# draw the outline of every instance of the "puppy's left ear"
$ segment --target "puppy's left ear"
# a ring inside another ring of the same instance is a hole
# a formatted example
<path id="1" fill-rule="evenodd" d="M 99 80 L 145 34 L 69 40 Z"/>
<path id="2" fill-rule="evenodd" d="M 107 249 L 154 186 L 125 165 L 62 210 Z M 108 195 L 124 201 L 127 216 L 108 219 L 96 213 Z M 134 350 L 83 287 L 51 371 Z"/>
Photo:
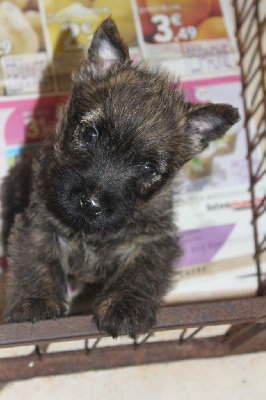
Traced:
<path id="1" fill-rule="evenodd" d="M 127 46 L 121 38 L 116 25 L 112 18 L 107 18 L 109 19 L 104 20 L 98 28 L 95 33 L 92 40 L 91 45 L 88 51 L 88 58 L 90 62 L 91 69 L 93 77 L 103 77 L 112 69 L 116 66 L 130 60 L 129 51 Z"/>
<path id="2" fill-rule="evenodd" d="M 222 137 L 231 126 L 238 122 L 240 117 L 238 109 L 228 104 L 213 104 L 209 103 L 201 105 L 197 104 L 187 103 L 188 108 L 187 117 L 184 134 L 186 143 L 189 144 L 190 149 L 190 153 L 186 162 L 204 150 L 210 142 Z"/>

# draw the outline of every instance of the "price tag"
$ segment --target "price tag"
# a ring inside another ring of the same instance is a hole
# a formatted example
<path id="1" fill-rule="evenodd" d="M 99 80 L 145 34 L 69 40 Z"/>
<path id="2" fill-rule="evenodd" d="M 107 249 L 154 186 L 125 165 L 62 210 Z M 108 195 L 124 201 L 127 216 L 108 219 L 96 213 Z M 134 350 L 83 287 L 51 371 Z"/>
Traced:
<path id="1" fill-rule="evenodd" d="M 182 26 L 182 15 L 178 13 L 175 13 L 170 16 L 163 14 L 156 14 L 151 17 L 151 22 L 156 25 L 157 29 L 157 33 L 153 37 L 154 42 L 161 43 L 178 42 L 181 40 L 194 40 L 197 35 L 197 28 L 193 26 L 188 26 L 186 27 Z"/>
<path id="2" fill-rule="evenodd" d="M 223 17 L 220 6 L 219 0 L 135 0 L 137 5 L 138 14 L 144 39 L 144 42 L 154 44 L 166 44 L 184 42 L 188 42 L 196 40 L 203 40 L 227 38 L 227 34 Z"/>
<path id="3" fill-rule="evenodd" d="M 11 41 L 9 40 L 3 40 L 1 41 L 0 42 L 0 56 L 9 55 L 7 54 L 11 53 L 13 46 Z"/>
<path id="4" fill-rule="evenodd" d="M 50 12 L 47 17 L 50 43 L 54 54 L 67 54 L 79 51 L 80 53 L 87 48 L 92 39 L 93 33 L 104 18 L 106 10 L 104 8 L 101 13 L 98 9 L 97 13 L 94 9 L 86 7 L 79 3 L 73 3 L 73 4 L 56 12 Z"/>

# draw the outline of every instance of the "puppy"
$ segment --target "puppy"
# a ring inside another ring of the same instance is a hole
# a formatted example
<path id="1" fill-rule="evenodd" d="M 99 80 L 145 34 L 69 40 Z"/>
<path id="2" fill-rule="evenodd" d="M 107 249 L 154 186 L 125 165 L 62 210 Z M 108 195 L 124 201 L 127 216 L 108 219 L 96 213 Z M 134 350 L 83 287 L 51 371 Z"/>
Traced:
<path id="1" fill-rule="evenodd" d="M 77 283 L 102 284 L 94 306 L 94 319 L 100 331 L 104 331 L 113 336 L 127 335 L 133 338 L 151 328 L 156 322 L 156 312 L 171 282 L 172 272 L 171 263 L 182 254 L 173 220 L 173 196 L 174 178 L 183 165 L 203 150 L 212 141 L 222 136 L 239 118 L 238 110 L 227 104 L 195 104 L 187 102 L 183 91 L 179 85 L 174 89 L 174 78 L 161 67 L 144 62 L 137 64 L 130 60 L 128 48 L 120 37 L 114 22 L 110 17 L 102 23 L 94 35 L 87 57 L 82 61 L 73 77 L 73 87 L 70 99 L 61 113 L 54 135 L 49 135 L 36 155 L 23 161 L 14 168 L 4 182 L 3 208 L 6 219 L 5 231 L 10 266 L 8 290 L 8 303 L 5 315 L 8 321 L 34 321 L 62 316 L 67 310 L 67 280 L 70 275 Z"/>

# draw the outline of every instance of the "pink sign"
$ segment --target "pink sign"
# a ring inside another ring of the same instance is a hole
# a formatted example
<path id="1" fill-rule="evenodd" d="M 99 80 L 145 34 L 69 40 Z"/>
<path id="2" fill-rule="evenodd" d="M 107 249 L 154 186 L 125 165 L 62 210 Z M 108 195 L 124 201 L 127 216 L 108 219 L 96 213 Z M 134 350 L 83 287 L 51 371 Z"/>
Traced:
<path id="1" fill-rule="evenodd" d="M 40 141 L 47 136 L 53 131 L 55 125 L 58 109 L 66 100 L 66 96 L 48 96 L 50 97 L 45 97 L 8 101 L 0 102 L 2 121 L 5 120 L 5 122 L 2 133 L 4 137 L 4 144 L 7 146 L 19 146 L 27 144 L 36 143 Z"/>

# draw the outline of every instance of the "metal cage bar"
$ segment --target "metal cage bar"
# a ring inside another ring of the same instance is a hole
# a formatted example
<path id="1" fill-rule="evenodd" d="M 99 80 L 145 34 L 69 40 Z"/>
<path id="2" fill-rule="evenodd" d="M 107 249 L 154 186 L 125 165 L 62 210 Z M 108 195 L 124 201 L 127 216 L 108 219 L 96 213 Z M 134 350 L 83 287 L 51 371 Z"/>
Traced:
<path id="1" fill-rule="evenodd" d="M 260 243 L 258 228 L 258 220 L 262 215 L 264 211 L 260 209 L 265 203 L 265 195 L 262 200 L 262 204 L 257 204 L 256 199 L 256 186 L 265 173 L 265 158 L 260 168 L 259 176 L 252 162 L 252 152 L 263 140 L 265 145 L 265 125 L 266 105 L 265 101 L 266 93 L 265 70 L 265 57 L 263 45 L 263 36 L 265 38 L 265 34 L 266 18 L 261 12 L 260 6 L 263 1 L 253 1 L 248 7 L 247 13 L 245 10 L 245 1 L 241 0 L 234 0 L 233 3 L 235 13 L 236 29 L 236 36 L 240 57 L 239 65 L 241 70 L 243 86 L 243 100 L 246 118 L 245 124 L 248 148 L 248 154 L 247 156 L 249 164 L 250 180 L 251 181 L 250 188 L 253 217 L 251 222 L 253 226 L 254 234 L 254 245 L 255 249 L 254 256 L 257 268 L 258 284 L 258 295 L 264 286 L 261 270 L 261 258 L 263 250 L 263 244 L 264 238 Z M 251 118 L 255 118 L 257 110 L 260 109 L 261 117 L 259 124 L 264 126 L 263 132 L 259 129 L 253 138 L 249 122 Z M 254 16 L 255 32 L 252 34 L 250 29 L 246 29 L 243 36 L 243 32 L 247 18 L 251 11 Z M 255 76 L 259 76 L 258 83 L 260 91 L 257 86 L 255 93 L 250 102 L 250 88 Z M 250 72 L 251 66 L 257 59 L 258 67 L 250 78 Z M 251 43 L 256 49 L 256 57 L 251 51 Z M 250 57 L 251 61 L 247 62 L 247 57 Z M 256 106 L 253 105 L 256 97 Z"/>

